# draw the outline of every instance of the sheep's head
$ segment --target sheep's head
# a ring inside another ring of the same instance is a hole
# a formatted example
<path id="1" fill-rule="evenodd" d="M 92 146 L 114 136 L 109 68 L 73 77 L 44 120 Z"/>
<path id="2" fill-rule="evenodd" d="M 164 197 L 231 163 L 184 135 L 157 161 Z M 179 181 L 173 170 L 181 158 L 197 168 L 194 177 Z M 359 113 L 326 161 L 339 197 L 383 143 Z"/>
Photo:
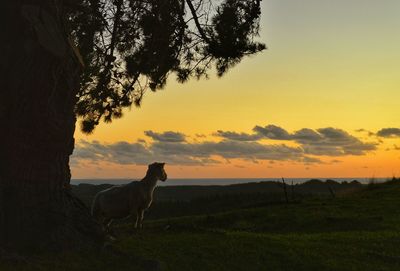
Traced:
<path id="1" fill-rule="evenodd" d="M 164 169 L 164 167 L 165 163 L 160 163 L 157 162 L 150 164 L 148 168 L 148 172 L 149 170 L 153 175 L 157 177 L 157 179 L 163 181 L 163 182 L 167 180 L 167 175 Z"/>

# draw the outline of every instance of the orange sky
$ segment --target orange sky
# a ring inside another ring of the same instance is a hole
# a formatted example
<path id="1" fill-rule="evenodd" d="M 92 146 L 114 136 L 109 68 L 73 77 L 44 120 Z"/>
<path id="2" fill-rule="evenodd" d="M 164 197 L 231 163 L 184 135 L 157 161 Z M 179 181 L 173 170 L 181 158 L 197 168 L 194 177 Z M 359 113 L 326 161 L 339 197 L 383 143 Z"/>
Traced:
<path id="1" fill-rule="evenodd" d="M 339 1 L 323 0 L 264 0 L 261 39 L 269 49 L 256 56 L 246 59 L 221 79 L 211 76 L 210 80 L 194 81 L 180 85 L 172 77 L 164 90 L 147 94 L 140 109 L 126 110 L 124 117 L 109 124 L 101 124 L 89 137 L 76 130 L 77 146 L 71 163 L 73 178 L 120 178 L 141 177 L 145 170 L 144 165 L 160 159 L 165 160 L 170 178 L 230 177 L 379 177 L 400 176 L 400 131 L 399 110 L 400 92 L 400 35 L 396 32 L 400 27 L 400 1 L 394 0 L 377 1 L 367 0 Z M 307 128 L 308 137 L 302 138 L 298 131 Z M 259 131 L 252 131 L 255 126 L 263 128 Z M 279 136 L 276 131 L 287 133 Z M 384 128 L 397 128 L 390 131 Z"/>

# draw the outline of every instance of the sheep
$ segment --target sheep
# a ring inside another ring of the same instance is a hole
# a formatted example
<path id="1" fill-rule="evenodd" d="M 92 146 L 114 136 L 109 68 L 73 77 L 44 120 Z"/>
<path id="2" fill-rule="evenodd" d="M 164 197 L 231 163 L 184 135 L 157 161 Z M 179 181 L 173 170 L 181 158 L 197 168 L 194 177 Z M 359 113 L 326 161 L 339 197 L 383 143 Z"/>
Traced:
<path id="1" fill-rule="evenodd" d="M 118 219 L 125 218 L 129 216 L 136 216 L 134 228 L 143 228 L 143 221 L 144 211 L 149 208 L 153 200 L 153 193 L 158 180 L 165 181 L 167 180 L 167 175 L 164 169 L 165 163 L 160 163 L 156 162 L 149 165 L 145 177 L 140 181 L 134 181 L 124 185 L 114 186 L 105 190 L 98 192 L 95 197 L 92 204 L 92 215 L 97 221 L 103 225 L 106 231 L 110 231 L 110 226 L 114 219 Z"/>

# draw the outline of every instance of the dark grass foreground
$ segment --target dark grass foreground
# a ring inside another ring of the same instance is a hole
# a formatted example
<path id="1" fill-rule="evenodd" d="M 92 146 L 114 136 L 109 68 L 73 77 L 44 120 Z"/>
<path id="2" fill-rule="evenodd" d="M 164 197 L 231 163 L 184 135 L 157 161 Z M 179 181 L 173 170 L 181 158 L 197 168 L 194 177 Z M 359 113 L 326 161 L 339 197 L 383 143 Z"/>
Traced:
<path id="1" fill-rule="evenodd" d="M 0 270 L 158 270 L 224 270 L 348 270 L 400 270 L 400 180 L 394 180 L 383 184 L 376 184 L 368 186 L 359 191 L 334 198 L 304 199 L 286 204 L 266 204 L 262 206 L 237 209 L 214 214 L 183 217 L 148 221 L 141 232 L 133 232 L 129 224 L 123 224 L 116 226 L 115 230 L 118 240 L 113 244 L 119 252 L 81 253 L 42 255 L 16 262 L 4 261 L 0 264 Z"/>

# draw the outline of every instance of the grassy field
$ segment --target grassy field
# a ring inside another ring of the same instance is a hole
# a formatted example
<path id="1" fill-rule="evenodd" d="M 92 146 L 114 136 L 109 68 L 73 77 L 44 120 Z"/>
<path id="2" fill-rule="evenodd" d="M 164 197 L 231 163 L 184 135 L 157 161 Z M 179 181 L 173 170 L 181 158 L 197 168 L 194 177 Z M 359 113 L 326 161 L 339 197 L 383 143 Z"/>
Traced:
<path id="1" fill-rule="evenodd" d="M 146 221 L 144 230 L 137 232 L 133 231 L 130 224 L 122 224 L 114 227 L 118 240 L 112 244 L 124 255 L 97 254 L 89 253 L 38 256 L 28 260 L 27 264 L 14 264 L 6 263 L 0 264 L 0 270 L 150 270 L 158 265 L 164 270 L 342 270 L 400 270 L 400 180 L 395 180 L 387 183 L 371 185 L 359 191 L 331 198 L 310 198 L 288 203 L 266 203 L 258 206 L 231 210 L 220 213 Z M 151 259 L 157 261 L 145 261 Z"/>

